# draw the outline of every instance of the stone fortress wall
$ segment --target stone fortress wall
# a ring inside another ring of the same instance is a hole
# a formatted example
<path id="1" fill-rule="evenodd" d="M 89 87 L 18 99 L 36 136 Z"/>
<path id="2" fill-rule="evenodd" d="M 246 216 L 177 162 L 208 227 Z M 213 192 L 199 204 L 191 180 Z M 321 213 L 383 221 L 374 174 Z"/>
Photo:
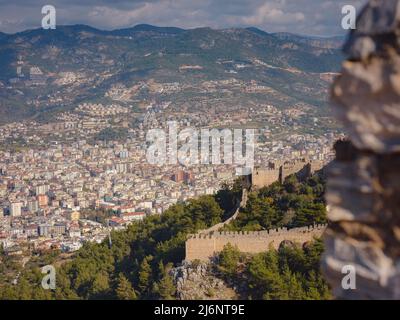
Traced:
<path id="1" fill-rule="evenodd" d="M 219 252 L 229 243 L 237 246 L 240 251 L 247 253 L 258 253 L 266 251 L 272 246 L 274 249 L 278 249 L 280 244 L 284 241 L 289 241 L 301 244 L 311 241 L 316 237 L 320 237 L 326 228 L 326 225 L 318 225 L 300 228 L 288 229 L 284 228 L 255 232 L 218 232 L 222 227 L 235 219 L 240 213 L 240 209 L 246 206 L 248 193 L 245 188 L 242 193 L 242 199 L 232 215 L 229 219 L 206 230 L 202 230 L 193 235 L 189 235 L 185 245 L 186 252 L 185 261 L 192 261 L 198 259 L 204 262 Z M 251 184 L 251 188 L 257 189 L 268 186 L 277 181 L 283 182 L 285 178 L 293 174 L 297 175 L 299 179 L 305 179 L 323 168 L 323 163 L 319 161 L 309 161 L 304 159 L 293 162 L 276 162 L 270 163 L 268 168 L 264 169 L 255 169 L 252 175 L 250 175 Z"/>
<path id="2" fill-rule="evenodd" d="M 222 232 L 202 233 L 190 235 L 186 243 L 186 261 L 192 261 L 197 259 L 202 261 L 206 261 L 217 253 L 223 250 L 224 246 L 228 244 L 236 245 L 241 252 L 250 253 L 258 253 L 267 251 L 270 248 L 278 249 L 280 244 L 284 241 L 289 241 L 300 244 L 303 244 L 321 236 L 326 229 L 326 225 L 315 225 L 313 226 L 290 229 L 284 228 L 261 231 L 236 232 L 224 231 Z"/>
<path id="3" fill-rule="evenodd" d="M 246 206 L 248 197 L 248 193 L 247 189 L 243 189 L 242 192 L 242 198 L 239 204 L 234 211 L 233 215 L 228 219 L 224 221 L 213 226 L 206 230 L 201 230 L 197 233 L 199 234 L 209 234 L 211 233 L 219 230 L 237 218 L 238 214 L 240 213 L 240 209 Z"/>
<path id="4" fill-rule="evenodd" d="M 311 161 L 306 158 L 295 161 L 286 162 L 278 161 L 270 162 L 267 168 L 255 168 L 251 176 L 251 183 L 253 188 L 258 189 L 263 187 L 268 186 L 275 182 L 280 181 L 278 182 L 283 183 L 286 178 L 292 174 L 296 174 L 300 179 L 304 179 L 312 175 L 317 171 L 322 169 L 325 164 L 321 161 Z"/>

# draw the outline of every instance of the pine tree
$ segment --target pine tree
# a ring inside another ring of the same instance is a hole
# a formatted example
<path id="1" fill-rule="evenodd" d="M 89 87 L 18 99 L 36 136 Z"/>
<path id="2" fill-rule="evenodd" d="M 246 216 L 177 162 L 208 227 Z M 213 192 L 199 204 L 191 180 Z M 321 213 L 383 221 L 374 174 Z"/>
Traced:
<path id="1" fill-rule="evenodd" d="M 98 298 L 101 298 L 106 296 L 108 292 L 110 287 L 109 282 L 109 277 L 107 273 L 103 271 L 96 274 L 91 285 L 90 295 L 94 296 Z"/>
<path id="2" fill-rule="evenodd" d="M 32 288 L 29 283 L 29 282 L 25 277 L 21 276 L 18 281 L 18 299 L 23 300 L 31 300 L 32 298 Z"/>
<path id="3" fill-rule="evenodd" d="M 165 300 L 173 300 L 176 292 L 176 289 L 171 276 L 168 271 L 172 268 L 172 264 L 168 264 L 165 268 L 161 260 L 159 265 L 160 279 L 155 285 L 154 287 L 154 291 L 155 293 L 160 299 Z"/>
<path id="4" fill-rule="evenodd" d="M 305 298 L 306 294 L 304 293 L 302 288 L 301 283 L 296 277 L 296 275 L 291 272 L 287 266 L 286 266 L 283 271 L 282 277 L 285 284 L 286 284 L 287 298 L 291 300 L 301 300 Z"/>
<path id="5" fill-rule="evenodd" d="M 225 245 L 219 256 L 219 260 L 218 267 L 219 271 L 220 271 L 230 277 L 234 277 L 237 271 L 238 264 L 241 256 L 240 252 L 236 246 L 232 246 L 229 242 L 227 245 Z"/>
<path id="6" fill-rule="evenodd" d="M 143 260 L 140 266 L 139 273 L 139 284 L 138 286 L 140 291 L 143 296 L 145 296 L 148 294 L 149 288 L 151 281 L 152 275 L 152 271 L 151 267 L 149 263 L 152 259 L 152 256 L 148 256 L 143 259 Z"/>
<path id="7" fill-rule="evenodd" d="M 118 279 L 118 284 L 116 290 L 116 294 L 118 299 L 121 300 L 134 300 L 138 299 L 136 293 L 128 279 L 121 273 L 120 272 Z"/>

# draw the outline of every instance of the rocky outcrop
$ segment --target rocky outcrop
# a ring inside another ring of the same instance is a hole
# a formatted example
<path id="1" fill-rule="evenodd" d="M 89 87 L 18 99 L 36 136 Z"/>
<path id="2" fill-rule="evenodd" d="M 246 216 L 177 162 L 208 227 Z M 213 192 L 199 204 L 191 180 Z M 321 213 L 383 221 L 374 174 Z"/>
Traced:
<path id="1" fill-rule="evenodd" d="M 237 293 L 231 288 L 221 279 L 217 277 L 213 270 L 212 262 L 203 263 L 197 262 L 183 262 L 181 266 L 171 269 L 170 274 L 172 277 L 177 290 L 177 299 L 184 300 L 226 300 L 237 299 Z"/>
<path id="2" fill-rule="evenodd" d="M 341 76 L 335 81 L 332 91 L 332 102 L 337 116 L 344 124 L 350 139 L 336 144 L 336 159 L 329 171 L 326 197 L 329 208 L 328 213 L 330 225 L 325 235 L 326 251 L 322 262 L 323 269 L 337 297 L 355 299 L 400 299 L 400 0 L 371 0 L 358 17 L 357 28 L 351 34 L 345 48 L 348 59 L 344 64 Z M 356 289 L 347 289 L 342 288 L 343 268 L 346 264 L 354 266 L 356 273 Z"/>

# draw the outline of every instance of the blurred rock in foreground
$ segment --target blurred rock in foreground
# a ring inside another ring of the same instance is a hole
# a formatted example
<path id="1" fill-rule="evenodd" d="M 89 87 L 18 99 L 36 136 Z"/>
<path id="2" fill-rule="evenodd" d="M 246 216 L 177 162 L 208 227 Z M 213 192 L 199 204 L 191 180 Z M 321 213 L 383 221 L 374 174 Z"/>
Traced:
<path id="1" fill-rule="evenodd" d="M 344 49 L 349 59 L 344 63 L 342 74 L 336 81 L 332 90 L 332 101 L 338 117 L 346 127 L 350 140 L 338 142 L 335 147 L 337 156 L 329 175 L 326 198 L 329 208 L 330 225 L 325 235 L 326 251 L 323 261 L 323 269 L 336 297 L 350 299 L 400 299 L 400 0 L 371 0 L 360 14 L 357 23 L 357 29 L 352 32 Z M 342 288 L 342 267 L 350 264 L 356 268 L 356 290 L 346 290 Z"/>

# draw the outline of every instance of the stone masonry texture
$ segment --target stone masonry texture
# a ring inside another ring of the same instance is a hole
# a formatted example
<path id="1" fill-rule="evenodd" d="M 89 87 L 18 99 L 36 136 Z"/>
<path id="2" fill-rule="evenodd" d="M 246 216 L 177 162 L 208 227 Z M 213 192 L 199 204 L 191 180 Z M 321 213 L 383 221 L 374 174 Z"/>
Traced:
<path id="1" fill-rule="evenodd" d="M 289 241 L 294 243 L 303 244 L 311 241 L 315 238 L 320 238 L 326 228 L 326 225 L 317 225 L 308 227 L 298 228 L 288 230 L 284 228 L 265 231 L 253 232 L 217 232 L 202 234 L 191 235 L 186 242 L 186 261 L 190 261 L 197 260 L 206 261 L 217 253 L 223 250 L 224 246 L 229 243 L 237 247 L 241 252 L 254 254 L 267 251 L 272 248 L 277 250 L 282 242 Z"/>
<path id="2" fill-rule="evenodd" d="M 370 0 L 358 17 L 356 30 L 352 31 L 344 49 L 348 59 L 344 62 L 342 72 L 335 82 L 332 89 L 332 103 L 337 116 L 344 125 L 350 140 L 336 143 L 336 159 L 329 169 L 326 198 L 330 223 L 325 235 L 326 251 L 323 258 L 322 267 L 336 297 L 347 299 L 400 299 L 400 58 L 400 0 Z M 352 265 L 356 272 L 356 290 L 346 290 L 342 288 L 343 266 Z"/>

